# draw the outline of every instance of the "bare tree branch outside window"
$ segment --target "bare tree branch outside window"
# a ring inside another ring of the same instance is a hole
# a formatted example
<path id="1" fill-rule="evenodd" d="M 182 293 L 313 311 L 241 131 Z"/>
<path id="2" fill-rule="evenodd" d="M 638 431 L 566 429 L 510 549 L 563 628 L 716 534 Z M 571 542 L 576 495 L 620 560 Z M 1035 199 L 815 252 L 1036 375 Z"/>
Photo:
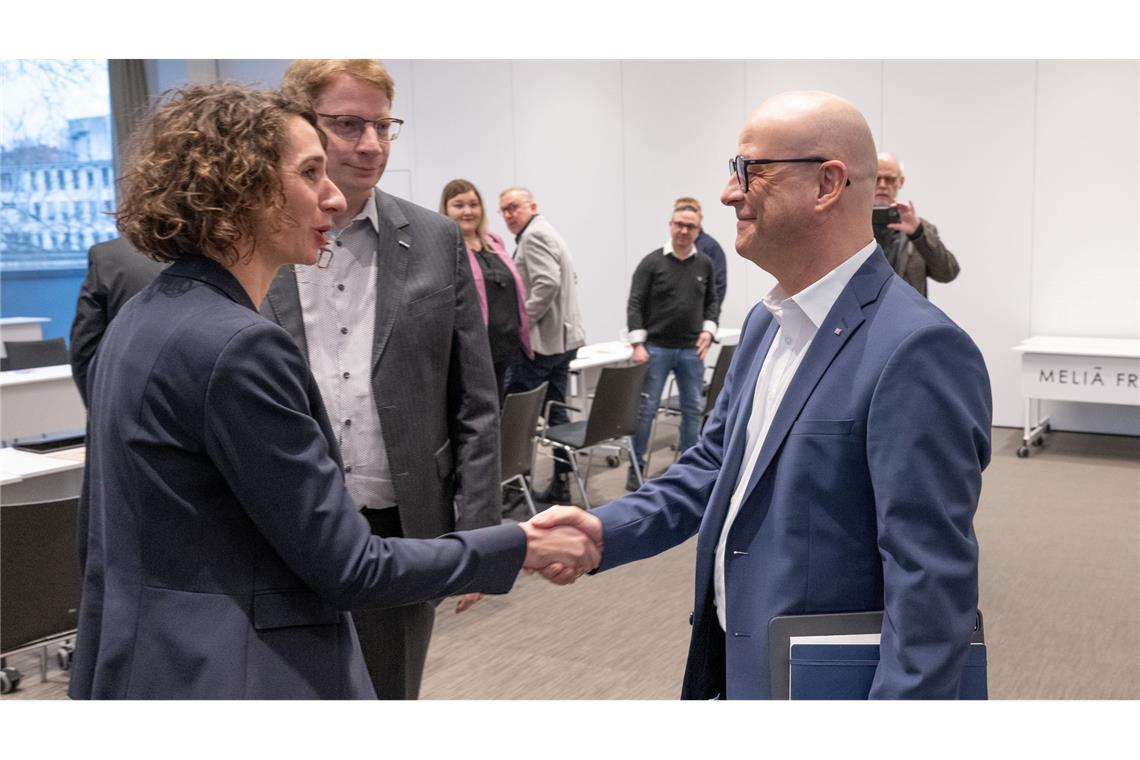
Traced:
<path id="1" fill-rule="evenodd" d="M 0 271 L 83 267 L 87 247 L 116 236 L 113 220 L 107 213 L 115 207 L 109 87 L 106 60 L 54 59 L 4 59 L 0 61 L 0 81 L 4 94 L 0 135 Z"/>

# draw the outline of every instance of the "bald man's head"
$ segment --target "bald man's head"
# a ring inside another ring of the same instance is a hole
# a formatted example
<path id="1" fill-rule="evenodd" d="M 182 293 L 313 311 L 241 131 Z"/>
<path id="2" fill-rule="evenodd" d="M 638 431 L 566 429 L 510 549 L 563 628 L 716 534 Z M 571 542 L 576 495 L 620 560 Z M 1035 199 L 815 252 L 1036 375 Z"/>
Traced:
<path id="1" fill-rule="evenodd" d="M 820 91 L 794 91 L 774 96 L 765 101 L 749 116 L 745 129 L 752 128 L 765 134 L 771 141 L 772 149 L 784 152 L 770 157 L 816 156 L 841 161 L 846 167 L 852 188 L 863 188 L 865 194 L 871 194 L 865 189 L 872 187 L 877 168 L 876 150 L 870 130 L 864 117 L 852 103 L 836 95 Z"/>
<path id="2" fill-rule="evenodd" d="M 738 220 L 737 251 L 780 278 L 782 273 L 798 267 L 814 270 L 817 263 L 809 252 L 834 249 L 851 254 L 871 240 L 870 221 L 877 162 L 874 140 L 864 117 L 850 102 L 833 94 L 816 91 L 801 91 L 779 94 L 763 102 L 747 119 L 740 137 L 739 154 L 746 159 L 771 159 L 775 162 L 749 166 L 747 192 L 742 192 L 736 179 L 731 180 L 721 201 L 736 208 Z M 785 161 L 818 157 L 819 162 L 789 162 Z"/>

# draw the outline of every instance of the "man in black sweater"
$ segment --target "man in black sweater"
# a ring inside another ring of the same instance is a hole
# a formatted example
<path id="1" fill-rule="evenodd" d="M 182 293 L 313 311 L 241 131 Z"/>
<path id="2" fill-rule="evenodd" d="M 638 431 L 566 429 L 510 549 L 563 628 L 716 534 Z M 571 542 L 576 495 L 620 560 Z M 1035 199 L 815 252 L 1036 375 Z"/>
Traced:
<path id="1" fill-rule="evenodd" d="M 634 449 L 643 467 L 650 432 L 664 385 L 670 372 L 676 376 L 682 410 L 681 451 L 697 443 L 701 423 L 704 358 L 716 332 L 719 309 L 712 263 L 707 257 L 697 255 L 694 243 L 700 229 L 700 213 L 693 205 L 680 205 L 674 211 L 669 224 L 670 238 L 666 245 L 650 253 L 641 261 L 634 274 L 627 309 L 627 325 L 635 363 L 649 362 Z M 626 484 L 628 490 L 636 490 L 638 484 L 632 466 Z"/>

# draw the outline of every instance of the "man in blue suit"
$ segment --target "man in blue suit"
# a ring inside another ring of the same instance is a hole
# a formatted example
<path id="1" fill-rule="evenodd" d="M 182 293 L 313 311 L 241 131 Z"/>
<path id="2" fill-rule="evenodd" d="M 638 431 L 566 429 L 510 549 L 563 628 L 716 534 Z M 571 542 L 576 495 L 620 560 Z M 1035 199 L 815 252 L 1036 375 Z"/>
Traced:
<path id="1" fill-rule="evenodd" d="M 662 477 L 593 513 L 558 507 L 540 516 L 541 524 L 577 524 L 605 541 L 601 570 L 656 554 L 698 534 L 693 628 L 682 698 L 769 698 L 768 625 L 773 616 L 883 609 L 881 656 L 870 694 L 874 698 L 955 698 L 975 623 L 978 593 L 978 547 L 972 523 L 990 450 L 992 401 L 983 358 L 969 336 L 894 273 L 872 236 L 871 211 L 877 168 L 875 145 L 865 119 L 849 102 L 824 92 L 793 92 L 766 100 L 746 121 L 722 201 L 736 210 L 738 253 L 774 276 L 778 283 L 748 315 L 728 378 L 701 440 Z M 574 572 L 550 567 L 548 577 Z"/>

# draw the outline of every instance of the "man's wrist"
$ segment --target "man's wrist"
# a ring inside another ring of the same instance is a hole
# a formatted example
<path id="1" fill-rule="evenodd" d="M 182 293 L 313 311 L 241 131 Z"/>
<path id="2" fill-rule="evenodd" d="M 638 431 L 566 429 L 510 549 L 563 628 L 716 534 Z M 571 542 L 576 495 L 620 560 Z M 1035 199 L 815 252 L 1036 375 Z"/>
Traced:
<path id="1" fill-rule="evenodd" d="M 924 227 L 922 222 L 920 221 L 914 232 L 908 234 L 907 236 L 909 240 L 914 241 L 924 236 Z"/>

